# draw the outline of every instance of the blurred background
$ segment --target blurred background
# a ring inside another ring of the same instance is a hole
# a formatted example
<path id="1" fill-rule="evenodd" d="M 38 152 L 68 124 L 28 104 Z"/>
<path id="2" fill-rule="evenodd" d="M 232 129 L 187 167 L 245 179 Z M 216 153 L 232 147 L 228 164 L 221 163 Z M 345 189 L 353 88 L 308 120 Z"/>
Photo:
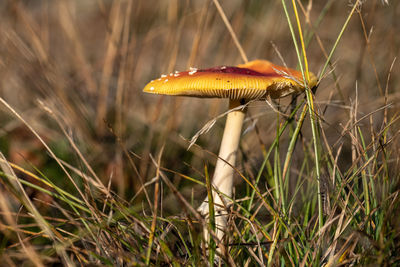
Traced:
<path id="1" fill-rule="evenodd" d="M 203 180 L 205 163 L 212 174 L 216 156 L 208 152 L 217 153 L 225 118 L 218 120 L 212 129 L 198 139 L 197 145 L 188 150 L 188 140 L 211 119 L 227 110 L 227 100 L 146 95 L 141 91 L 145 84 L 163 74 L 192 67 L 205 67 L 242 64 L 243 60 L 213 2 L 209 0 L 151 0 L 117 1 L 47 0 L 24 1 L 2 0 L 0 4 L 0 95 L 41 136 L 58 158 L 85 174 L 89 172 L 69 142 L 70 138 L 105 185 L 111 182 L 112 189 L 122 198 L 131 199 L 143 185 L 155 176 L 155 168 L 150 156 L 156 157 L 164 146 L 161 162 L 165 168 Z M 400 46 L 400 1 L 367 0 L 362 3 L 349 22 L 316 92 L 316 100 L 328 144 L 334 152 L 341 146 L 337 164 L 345 169 L 351 165 L 351 137 L 343 138 L 343 131 L 350 120 L 373 113 L 359 124 L 362 129 L 373 134 L 381 129 L 385 114 L 381 107 L 390 102 L 389 114 L 398 113 L 400 93 L 399 83 L 400 71 L 398 59 Z M 298 60 L 281 1 L 237 0 L 221 0 L 220 3 L 249 60 L 259 58 L 296 68 Z M 321 71 L 355 1 L 297 1 L 307 46 L 309 69 L 317 75 Z M 34 134 L 15 116 L 1 104 L 0 148 L 8 160 L 35 173 L 39 170 L 57 184 L 73 187 L 65 181 L 65 175 Z M 244 128 L 246 132 L 242 140 L 239 168 L 251 177 L 255 175 L 263 159 L 263 148 L 269 146 L 276 136 L 276 124 L 282 119 L 265 101 L 251 103 Z M 205 196 L 205 189 L 184 179 L 180 175 L 169 172 L 169 178 L 187 196 L 199 201 Z M 295 160 L 302 158 L 304 149 L 295 152 L 290 177 L 295 181 L 299 167 Z M 301 132 L 304 140 L 309 140 L 311 131 L 308 118 Z M 283 112 L 287 112 L 291 98 L 274 103 Z M 285 152 L 288 144 L 284 133 L 279 147 Z M 172 212 L 179 208 L 175 205 L 166 206 Z M 391 143 L 394 151 L 398 151 L 398 143 Z M 297 102 L 305 97 L 300 95 Z"/>

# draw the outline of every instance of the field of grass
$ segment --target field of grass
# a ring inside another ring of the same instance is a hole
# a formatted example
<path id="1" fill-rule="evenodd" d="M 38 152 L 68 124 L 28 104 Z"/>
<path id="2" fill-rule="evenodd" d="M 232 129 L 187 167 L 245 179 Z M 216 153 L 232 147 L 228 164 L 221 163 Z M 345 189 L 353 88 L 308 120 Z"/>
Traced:
<path id="1" fill-rule="evenodd" d="M 400 104 L 400 66 L 397 58 L 400 54 L 400 2 L 395 0 L 283 0 L 277 1 L 241 0 L 2 0 L 0 4 L 0 219 L 0 266 L 205 266 L 209 265 L 236 266 L 400 266 Z M 188 149 L 191 138 L 209 122 L 227 110 L 227 100 L 147 95 L 141 91 L 147 82 L 163 74 L 192 67 L 233 66 L 257 58 L 299 69 L 306 75 L 309 70 L 320 78 L 316 92 L 307 89 L 305 93 L 275 101 L 254 101 L 248 107 L 235 172 L 234 196 L 229 206 L 228 229 L 224 240 L 206 240 L 203 235 L 204 227 L 214 227 L 196 211 L 207 194 L 206 177 L 212 177 L 225 120 L 224 115 Z"/>

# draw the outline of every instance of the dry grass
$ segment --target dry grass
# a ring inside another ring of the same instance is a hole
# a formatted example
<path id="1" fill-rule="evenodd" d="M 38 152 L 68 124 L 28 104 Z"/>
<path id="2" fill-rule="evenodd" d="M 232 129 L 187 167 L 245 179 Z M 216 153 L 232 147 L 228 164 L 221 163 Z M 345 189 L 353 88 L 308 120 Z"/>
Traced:
<path id="1" fill-rule="evenodd" d="M 140 91 L 148 81 L 162 74 L 194 67 L 242 64 L 243 58 L 212 0 L 58 1 L 43 0 L 27 1 L 8 0 L 0 2 L 0 45 L 1 135 L 0 232 L 0 260 L 9 266 L 32 265 L 42 266 L 53 265 L 206 265 L 209 260 L 202 234 L 202 224 L 207 223 L 195 210 L 206 194 L 205 175 L 213 171 L 224 120 L 219 118 L 208 133 L 201 135 L 194 146 L 187 150 L 191 137 L 209 121 L 226 111 L 225 100 L 180 98 L 145 95 Z M 323 265 L 377 264 L 389 266 L 400 262 L 399 253 L 399 126 L 400 70 L 397 58 L 400 47 L 399 23 L 400 5 L 397 1 L 285 1 L 298 39 L 298 33 L 292 3 L 296 2 L 305 40 L 309 70 L 321 73 L 335 42 L 339 41 L 315 94 L 317 136 L 313 135 L 309 114 L 301 124 L 302 113 L 307 111 L 303 95 L 298 96 L 294 106 L 288 98 L 274 104 L 274 110 L 265 102 L 251 102 L 241 145 L 235 196 L 227 243 L 216 243 L 227 251 L 221 257 L 227 265 Z M 260 58 L 294 67 L 299 63 L 281 1 L 257 1 L 219 0 L 221 6 L 248 59 Z M 323 225 L 318 226 L 318 194 L 316 160 L 320 174 L 319 187 L 323 208 Z M 339 40 L 339 33 L 350 14 L 350 20 Z M 363 2 L 351 14 L 354 2 Z M 276 188 L 277 181 L 282 183 L 281 191 Z"/>

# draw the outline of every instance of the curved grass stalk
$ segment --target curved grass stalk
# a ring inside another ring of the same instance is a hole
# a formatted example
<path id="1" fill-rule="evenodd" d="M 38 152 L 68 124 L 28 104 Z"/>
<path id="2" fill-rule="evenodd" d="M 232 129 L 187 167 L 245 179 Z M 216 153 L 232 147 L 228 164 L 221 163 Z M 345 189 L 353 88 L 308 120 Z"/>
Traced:
<path id="1" fill-rule="evenodd" d="M 319 163 L 320 159 L 319 154 L 319 135 L 317 131 L 318 124 L 317 120 L 317 116 L 315 116 L 315 111 L 313 101 L 313 96 L 310 89 L 306 83 L 305 86 L 305 90 L 307 102 L 308 109 L 310 116 L 312 132 L 314 148 L 317 186 L 318 212 L 319 229 L 321 229 L 323 225 L 322 201 L 320 189 L 320 167 Z M 282 3 L 292 37 L 299 63 L 300 69 L 303 75 L 303 80 L 306 81 L 305 77 L 309 77 L 308 69 L 308 65 L 305 52 L 304 40 L 303 40 L 301 28 L 295 2 L 292 0 L 293 7 L 295 11 L 296 18 L 303 50 L 303 54 L 306 67 L 306 73 L 304 71 L 300 53 L 293 27 L 290 19 L 286 4 L 284 0 L 281 0 Z"/>

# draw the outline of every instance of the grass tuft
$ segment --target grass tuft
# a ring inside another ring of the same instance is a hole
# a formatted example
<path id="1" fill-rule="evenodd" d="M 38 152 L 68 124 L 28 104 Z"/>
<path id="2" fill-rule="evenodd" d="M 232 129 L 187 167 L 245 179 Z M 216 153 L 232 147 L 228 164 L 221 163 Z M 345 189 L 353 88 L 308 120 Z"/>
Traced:
<path id="1" fill-rule="evenodd" d="M 398 1 L 351 1 L 346 5 L 339 1 L 235 1 L 221 0 L 181 1 L 175 0 L 97 1 L 4 1 L 0 3 L 0 99 L 2 124 L 0 134 L 0 258 L 4 265 L 128 266 L 202 266 L 218 264 L 229 266 L 313 266 L 364 265 L 391 266 L 400 263 L 399 213 L 400 209 L 399 83 L 400 71 L 396 58 L 399 53 L 398 17 L 400 8 Z M 224 242 L 217 240 L 210 179 L 214 170 L 226 109 L 224 100 L 181 98 L 144 95 L 141 90 L 147 82 L 163 74 L 196 66 L 236 65 L 256 57 L 298 68 L 306 79 L 311 71 L 319 75 L 318 88 L 306 88 L 305 92 L 290 99 L 249 102 L 235 174 L 235 191 L 232 199 L 227 199 L 229 209 L 228 228 Z M 203 218 L 196 209 L 207 194 L 210 220 Z"/>

